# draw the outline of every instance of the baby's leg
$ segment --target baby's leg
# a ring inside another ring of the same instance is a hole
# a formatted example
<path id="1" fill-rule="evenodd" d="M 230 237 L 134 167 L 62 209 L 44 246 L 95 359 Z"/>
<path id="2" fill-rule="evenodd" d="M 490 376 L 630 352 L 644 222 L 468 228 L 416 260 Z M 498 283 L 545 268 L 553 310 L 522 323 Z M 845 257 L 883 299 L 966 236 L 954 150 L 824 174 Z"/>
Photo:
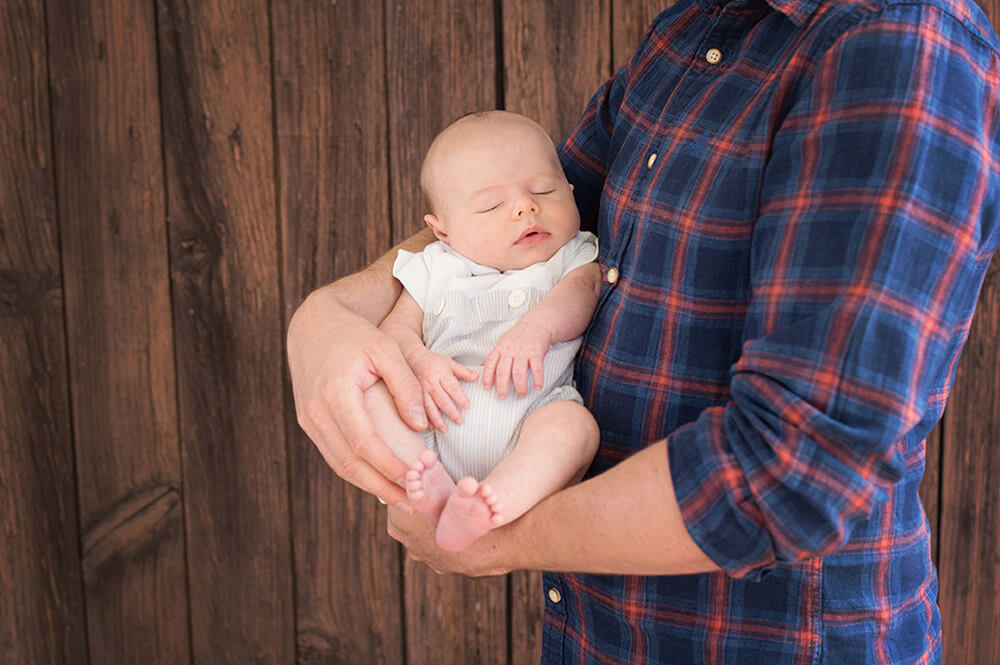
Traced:
<path id="1" fill-rule="evenodd" d="M 392 397 L 384 383 L 379 381 L 365 392 L 365 408 L 373 420 L 377 434 L 397 456 L 410 466 L 404 484 L 409 499 L 415 510 L 426 517 L 431 523 L 436 525 L 444 505 L 455 486 L 453 481 L 432 451 L 427 449 L 423 434 L 413 430 L 400 418 Z"/>
<path id="2" fill-rule="evenodd" d="M 447 502 L 437 528 L 436 539 L 439 546 L 450 551 L 460 551 L 492 529 L 515 520 L 542 499 L 581 477 L 595 455 L 599 442 L 599 430 L 596 422 L 588 410 L 576 402 L 560 400 L 545 405 L 529 415 L 522 426 L 515 448 L 493 470 L 481 484 L 471 477 L 462 479 Z"/>

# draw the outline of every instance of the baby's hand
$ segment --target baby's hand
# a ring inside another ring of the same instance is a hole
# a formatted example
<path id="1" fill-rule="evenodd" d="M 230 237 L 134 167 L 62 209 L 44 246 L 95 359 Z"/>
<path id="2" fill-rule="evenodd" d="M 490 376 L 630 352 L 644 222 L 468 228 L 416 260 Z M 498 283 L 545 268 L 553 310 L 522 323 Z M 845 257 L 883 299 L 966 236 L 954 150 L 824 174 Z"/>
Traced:
<path id="1" fill-rule="evenodd" d="M 482 376 L 484 388 L 491 389 L 495 379 L 498 397 L 505 399 L 508 393 L 508 386 L 511 380 L 518 395 L 522 397 L 527 394 L 527 372 L 530 367 L 535 390 L 541 389 L 544 383 L 544 374 L 543 361 L 551 342 L 551 331 L 522 317 L 514 326 L 504 333 L 486 359 Z"/>
<path id="2" fill-rule="evenodd" d="M 410 367 L 420 381 L 424 396 L 424 404 L 430 423 L 441 432 L 447 431 L 447 426 L 441 415 L 441 411 L 457 424 L 463 422 L 458 406 L 468 408 L 470 403 L 458 381 L 474 381 L 478 379 L 476 373 L 448 357 L 426 350 L 407 358 Z"/>

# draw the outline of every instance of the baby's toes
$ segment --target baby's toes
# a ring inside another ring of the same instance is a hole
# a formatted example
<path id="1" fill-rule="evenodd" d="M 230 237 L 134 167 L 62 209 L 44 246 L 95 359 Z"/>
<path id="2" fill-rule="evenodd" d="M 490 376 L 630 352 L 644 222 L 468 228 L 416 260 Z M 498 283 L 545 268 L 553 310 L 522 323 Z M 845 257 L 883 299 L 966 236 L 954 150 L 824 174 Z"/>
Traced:
<path id="1" fill-rule="evenodd" d="M 414 466 L 420 463 L 420 470 L 428 469 L 434 466 L 437 460 L 437 456 L 435 452 L 428 449 L 421 452 L 414 464 Z"/>

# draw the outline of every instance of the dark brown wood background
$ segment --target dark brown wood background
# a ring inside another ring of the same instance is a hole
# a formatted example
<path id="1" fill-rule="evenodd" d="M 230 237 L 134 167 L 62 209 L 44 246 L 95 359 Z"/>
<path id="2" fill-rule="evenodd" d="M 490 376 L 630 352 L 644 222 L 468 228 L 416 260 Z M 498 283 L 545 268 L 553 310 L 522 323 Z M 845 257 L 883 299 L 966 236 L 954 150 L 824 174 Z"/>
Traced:
<path id="1" fill-rule="evenodd" d="M 336 478 L 295 424 L 284 358 L 283 334 L 291 314 L 310 290 L 365 265 L 422 224 L 416 172 L 429 139 L 448 121 L 468 110 L 503 107 L 537 118 L 558 140 L 569 130 L 592 91 L 624 60 L 663 3 L 646 0 L 428 0 L 384 3 L 359 0 L 2 0 L 0 12 L 0 660 L 4 665 L 238 663 L 530 664 L 538 660 L 542 593 L 537 573 L 481 581 L 436 575 L 408 560 L 385 532 L 384 510 Z M 993 263 L 944 420 L 929 441 L 924 496 L 934 535 L 948 664 L 1000 663 L 1000 271 Z M 991 0 L 985 9 L 996 25 L 1000 4 Z"/>

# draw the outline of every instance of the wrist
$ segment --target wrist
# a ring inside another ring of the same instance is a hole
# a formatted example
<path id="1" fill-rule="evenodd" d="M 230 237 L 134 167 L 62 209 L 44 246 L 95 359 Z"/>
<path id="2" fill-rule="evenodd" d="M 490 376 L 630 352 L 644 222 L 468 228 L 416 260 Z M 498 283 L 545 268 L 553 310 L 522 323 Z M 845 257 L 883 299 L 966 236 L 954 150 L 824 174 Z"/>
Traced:
<path id="1" fill-rule="evenodd" d="M 516 324 L 527 330 L 531 331 L 550 346 L 554 341 L 554 333 L 553 326 L 549 326 L 543 311 L 538 309 L 536 305 L 536 308 L 530 310 L 521 317 Z"/>
<path id="2" fill-rule="evenodd" d="M 420 342 L 408 339 L 398 342 L 402 354 L 408 365 L 414 366 L 424 354 L 429 353 L 429 350 Z"/>

